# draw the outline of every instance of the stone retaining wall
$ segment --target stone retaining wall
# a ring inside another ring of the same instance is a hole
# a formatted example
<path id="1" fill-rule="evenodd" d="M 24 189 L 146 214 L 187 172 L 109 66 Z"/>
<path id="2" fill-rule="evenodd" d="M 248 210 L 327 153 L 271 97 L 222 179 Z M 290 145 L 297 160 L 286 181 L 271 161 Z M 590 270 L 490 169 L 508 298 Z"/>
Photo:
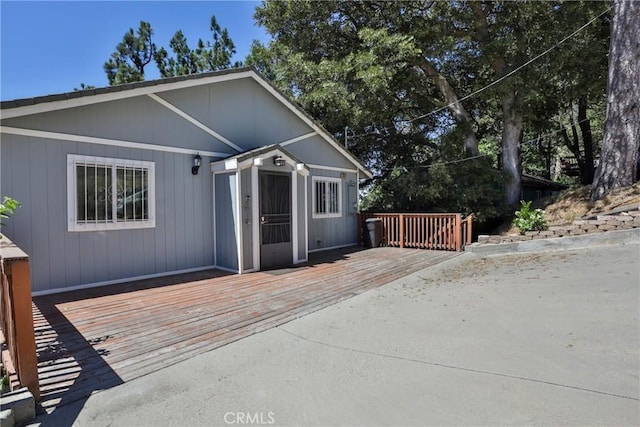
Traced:
<path id="1" fill-rule="evenodd" d="M 613 215 L 607 215 L 599 216 L 595 219 L 584 219 L 573 221 L 573 223 L 566 225 L 555 225 L 549 226 L 547 230 L 526 232 L 524 235 L 515 234 L 511 235 L 480 235 L 478 238 L 478 244 L 495 244 L 558 237 L 580 235 L 594 233 L 600 233 L 613 230 L 620 230 L 636 228 L 640 228 L 640 211 L 636 210 Z"/>

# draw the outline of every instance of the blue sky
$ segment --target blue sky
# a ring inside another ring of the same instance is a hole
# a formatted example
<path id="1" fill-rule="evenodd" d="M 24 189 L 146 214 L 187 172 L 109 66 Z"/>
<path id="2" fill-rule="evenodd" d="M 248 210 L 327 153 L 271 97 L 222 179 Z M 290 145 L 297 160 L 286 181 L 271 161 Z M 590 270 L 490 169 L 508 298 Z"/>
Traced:
<path id="1" fill-rule="evenodd" d="M 198 39 L 211 40 L 209 25 L 211 14 L 215 15 L 219 25 L 228 29 L 237 51 L 234 60 L 244 60 L 253 39 L 265 41 L 269 39 L 264 29 L 256 26 L 253 17 L 254 9 L 260 2 L 240 1 L 205 1 L 187 2 L 165 1 L 10 1 L 0 0 L 1 35 L 0 68 L 0 96 L 2 100 L 30 97 L 71 91 L 82 83 L 100 87 L 109 85 L 102 67 L 129 28 L 137 29 L 141 20 L 150 22 L 154 32 L 154 41 L 158 47 L 163 46 L 168 47 L 170 39 L 179 28 L 183 31 L 190 45 L 194 47 Z M 147 80 L 159 77 L 154 64 L 150 64 L 145 71 Z"/>

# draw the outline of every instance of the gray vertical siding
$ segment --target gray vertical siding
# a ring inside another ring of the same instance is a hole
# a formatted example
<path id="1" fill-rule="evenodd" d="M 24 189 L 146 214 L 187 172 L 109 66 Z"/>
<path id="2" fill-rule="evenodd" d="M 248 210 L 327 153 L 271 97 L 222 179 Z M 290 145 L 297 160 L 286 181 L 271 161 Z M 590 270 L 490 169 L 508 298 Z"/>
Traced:
<path id="1" fill-rule="evenodd" d="M 211 188 L 210 174 L 205 172 L 195 176 L 190 173 L 191 156 L 88 144 L 56 141 L 2 134 L 2 148 L 0 194 L 12 196 L 22 204 L 14 218 L 8 220 L 3 232 L 30 255 L 33 291 L 46 292 L 51 290 L 147 275 L 208 266 L 213 264 L 213 242 L 211 221 L 203 219 L 212 217 Z M 151 161 L 155 162 L 156 228 L 86 232 L 67 232 L 67 154 L 75 154 Z"/>
<path id="2" fill-rule="evenodd" d="M 342 217 L 330 218 L 313 219 L 312 176 L 340 177 L 340 172 L 317 169 L 312 169 L 308 181 L 309 209 L 308 215 L 309 225 L 309 249 L 310 251 L 358 243 L 356 210 L 353 205 L 357 199 L 357 186 L 355 173 L 347 173 L 345 178 L 342 179 Z M 351 182 L 356 185 L 350 185 Z"/>
<path id="3" fill-rule="evenodd" d="M 235 213 L 237 200 L 236 190 L 237 182 L 236 173 L 230 174 L 216 174 L 214 179 L 215 181 L 215 207 L 216 237 L 216 251 L 217 265 L 223 267 L 234 270 L 238 270 L 238 242 L 236 236 L 237 217 Z"/>
<path id="4" fill-rule="evenodd" d="M 251 207 L 244 207 L 245 196 L 260 197 L 251 193 L 251 171 L 247 169 L 240 172 L 241 200 L 236 200 L 236 174 L 219 174 L 213 179 L 207 166 L 212 159 L 204 156 L 199 175 L 191 175 L 192 155 L 67 141 L 2 134 L 0 142 L 0 196 L 9 195 L 23 203 L 15 217 L 8 220 L 3 232 L 31 255 L 33 291 L 43 292 L 84 285 L 209 266 L 214 264 L 231 269 L 238 269 L 236 221 L 241 220 L 244 269 L 253 269 L 253 221 Z M 149 161 L 155 163 L 156 228 L 84 232 L 67 232 L 67 158 L 68 154 Z M 165 147 L 236 154 L 235 150 L 147 96 L 134 97 L 2 120 L 4 126 L 157 145 Z M 243 79 L 162 92 L 159 96 L 239 146 L 243 150 L 282 142 L 309 133 L 312 129 L 252 79 Z M 305 211 L 304 178 L 298 175 L 298 259 L 305 259 L 306 251 L 357 243 L 355 209 L 357 187 L 348 187 L 347 182 L 356 180 L 356 174 L 348 173 L 343 182 L 343 214 L 341 218 L 312 219 L 312 176 L 339 176 L 340 172 L 314 169 L 307 179 L 307 207 Z M 304 162 L 349 170 L 357 167 L 319 135 L 285 146 L 287 150 Z M 261 169 L 283 170 L 266 163 Z M 238 202 L 241 212 L 240 220 L 235 215 Z M 307 248 L 306 226 L 309 230 Z"/>
<path id="5" fill-rule="evenodd" d="M 335 148 L 320 136 L 317 135 L 286 146 L 285 149 L 306 163 L 318 165 L 342 168 L 356 171 L 356 166 L 351 162 L 341 153 Z"/>
<path id="6" fill-rule="evenodd" d="M 312 131 L 310 128 L 296 117 L 290 110 L 267 92 L 257 83 L 250 78 L 238 80 L 222 82 L 206 87 L 198 87 L 169 91 L 161 93 L 161 97 L 219 133 L 226 138 L 246 149 L 278 143 Z"/>
<path id="7" fill-rule="evenodd" d="M 147 96 L 131 98 L 43 113 L 37 115 L 2 120 L 3 126 L 31 129 L 136 142 L 206 151 L 219 151 L 235 155 L 234 150 Z"/>

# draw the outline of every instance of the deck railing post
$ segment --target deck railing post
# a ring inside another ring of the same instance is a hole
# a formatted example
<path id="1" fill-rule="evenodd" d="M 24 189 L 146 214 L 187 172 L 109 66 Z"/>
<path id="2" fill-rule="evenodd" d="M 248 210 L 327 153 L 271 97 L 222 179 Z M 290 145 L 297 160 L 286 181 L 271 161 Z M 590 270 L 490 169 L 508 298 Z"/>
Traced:
<path id="1" fill-rule="evenodd" d="M 28 259 L 24 259 L 9 262 L 10 270 L 13 301 L 13 306 L 15 323 L 16 345 L 16 351 L 18 360 L 14 361 L 16 370 L 21 384 L 29 389 L 37 400 L 39 398 L 38 373 L 33 318 L 29 264 Z"/>
<path id="2" fill-rule="evenodd" d="M 404 216 L 403 214 L 399 214 L 398 219 L 399 217 L 399 238 L 400 248 L 404 248 L 405 246 L 405 229 Z"/>
<path id="3" fill-rule="evenodd" d="M 455 243 L 455 250 L 459 252 L 462 248 L 462 233 L 461 214 L 455 214 L 454 221 Z"/>
<path id="4" fill-rule="evenodd" d="M 0 260 L 2 267 L 3 304 L 3 322 L 5 337 L 7 344 L 13 346 L 9 350 L 12 364 L 21 386 L 27 387 L 38 401 L 40 397 L 33 317 L 29 261 L 27 255 L 5 237 L 2 237 L 2 256 Z"/>

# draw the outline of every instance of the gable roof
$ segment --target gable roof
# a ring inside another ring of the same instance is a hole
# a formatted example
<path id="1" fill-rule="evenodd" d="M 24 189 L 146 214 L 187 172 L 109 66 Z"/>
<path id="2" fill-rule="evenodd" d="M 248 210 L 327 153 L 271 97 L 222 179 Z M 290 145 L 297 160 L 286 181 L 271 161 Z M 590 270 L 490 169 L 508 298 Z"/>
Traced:
<path id="1" fill-rule="evenodd" d="M 99 95 L 109 94 L 122 93 L 122 96 L 112 97 L 108 100 L 125 98 L 137 96 L 144 94 L 167 90 L 172 90 L 181 87 L 187 87 L 210 83 L 209 81 L 202 83 L 198 80 L 207 80 L 211 77 L 218 77 L 215 81 L 223 81 L 232 79 L 234 78 L 223 78 L 223 76 L 232 75 L 243 74 L 254 69 L 247 67 L 172 77 L 136 82 L 90 89 L 78 90 L 70 92 L 4 101 L 0 103 L 0 110 L 6 110 L 60 101 L 66 101 Z M 59 106 L 54 108 L 48 107 L 44 107 L 38 111 L 31 111 L 32 109 L 26 109 L 23 111 L 15 114 L 3 112 L 3 118 L 7 118 L 21 116 L 60 108 Z M 86 105 L 105 101 L 103 96 L 98 98 L 84 102 L 78 102 L 73 104 Z M 144 88 L 157 88 L 149 91 L 126 93 L 135 89 L 142 89 Z M 192 83 L 175 87 L 171 84 L 187 81 Z M 165 85 L 172 85 L 172 88 L 161 89 Z M 247 76 L 235 76 L 235 78 L 241 78 Z M 67 107 L 62 106 L 62 108 L 71 108 Z"/>
<path id="2" fill-rule="evenodd" d="M 298 163 L 302 164 L 303 162 L 279 144 L 273 144 L 261 147 L 260 147 L 237 154 L 224 160 L 236 159 L 239 163 L 240 162 L 258 157 L 264 154 L 268 154 L 278 150 L 284 154 L 288 156 L 293 163 Z"/>
<path id="3" fill-rule="evenodd" d="M 373 177 L 370 171 L 350 152 L 339 144 L 333 136 L 321 125 L 286 95 L 277 89 L 274 85 L 261 75 L 252 67 L 239 68 L 151 80 L 118 85 L 29 98 L 4 101 L 0 103 L 1 118 L 5 119 L 94 104 L 179 89 L 245 78 L 251 78 L 260 85 L 335 148 L 368 177 Z"/>
<path id="4" fill-rule="evenodd" d="M 556 190 L 560 191 L 568 188 L 568 185 L 567 185 L 547 179 L 540 177 L 524 173 L 521 173 L 521 182 L 522 186 L 526 186 L 543 189 Z"/>

